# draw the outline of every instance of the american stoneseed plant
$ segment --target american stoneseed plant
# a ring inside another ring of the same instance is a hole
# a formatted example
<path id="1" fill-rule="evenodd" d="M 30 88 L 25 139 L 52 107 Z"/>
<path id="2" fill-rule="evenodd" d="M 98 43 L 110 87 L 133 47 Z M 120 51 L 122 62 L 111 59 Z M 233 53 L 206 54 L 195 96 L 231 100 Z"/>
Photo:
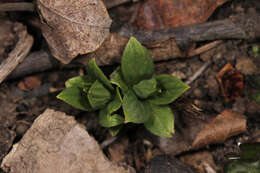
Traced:
<path id="1" fill-rule="evenodd" d="M 153 134 L 164 137 L 171 137 L 174 132 L 174 116 L 169 105 L 171 103 L 184 93 L 189 87 L 179 79 L 171 75 L 166 74 L 158 75 L 154 75 L 154 65 L 151 56 L 148 52 L 135 38 L 131 37 L 125 48 L 122 58 L 121 67 L 118 67 L 110 76 L 110 81 L 96 64 L 94 59 L 90 60 L 86 68 L 87 75 L 83 76 L 79 76 L 69 79 L 65 84 L 66 88 L 57 97 L 67 103 L 79 109 L 86 111 L 99 111 L 99 122 L 103 127 L 107 127 L 112 135 L 116 135 L 120 130 L 123 124 L 130 123 L 138 123 L 143 124 Z M 121 111 L 124 115 L 119 114 Z"/>

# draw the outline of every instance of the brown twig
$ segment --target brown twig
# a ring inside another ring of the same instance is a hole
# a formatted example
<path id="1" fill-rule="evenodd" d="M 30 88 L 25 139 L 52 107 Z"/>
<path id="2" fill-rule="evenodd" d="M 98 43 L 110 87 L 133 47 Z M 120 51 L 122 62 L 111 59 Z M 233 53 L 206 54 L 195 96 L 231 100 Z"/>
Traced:
<path id="1" fill-rule="evenodd" d="M 101 146 L 102 150 L 103 149 L 115 142 L 118 138 L 117 136 L 113 136 L 115 137 L 111 137 L 103 141 L 100 146 Z"/>
<path id="2" fill-rule="evenodd" d="M 185 83 L 188 85 L 189 85 L 193 82 L 207 69 L 211 63 L 211 61 L 209 61 L 207 62 L 193 74 Z"/>
<path id="3" fill-rule="evenodd" d="M 127 37 L 133 36 L 137 38 L 140 42 L 145 43 L 167 40 L 171 38 L 175 38 L 175 39 L 179 45 L 184 45 L 191 42 L 197 42 L 209 40 L 237 39 L 253 40 L 260 37 L 260 14 L 258 13 L 256 14 L 251 14 L 234 16 L 228 19 L 211 22 L 207 22 L 203 23 L 186 26 L 181 27 L 177 27 L 155 31 L 137 31 L 132 28 L 128 26 L 123 27 L 120 32 L 120 35 Z"/>
<path id="4" fill-rule="evenodd" d="M 18 64 L 22 62 L 29 52 L 33 44 L 33 38 L 32 36 L 28 34 L 26 30 L 25 30 L 20 33 L 19 34 L 19 40 L 16 45 L 15 47 L 8 56 L 8 58 L 3 61 L 0 66 L 0 83 L 7 77 L 9 73 L 10 73 L 15 69 Z"/>
<path id="5" fill-rule="evenodd" d="M 173 42 L 166 42 L 162 45 L 162 40 L 166 40 L 172 38 L 176 35 L 176 40 L 179 42 L 189 42 L 187 43 L 210 40 L 233 39 L 243 39 L 247 40 L 259 38 L 260 36 L 260 16 L 259 15 L 249 16 L 247 18 L 238 16 L 233 18 L 241 19 L 242 20 L 227 19 L 213 22 L 209 22 L 187 26 L 182 31 L 183 27 L 170 29 L 161 33 L 155 31 L 145 32 L 137 34 L 133 34 L 137 39 L 143 43 L 147 42 L 146 46 L 152 51 L 152 55 L 154 55 L 154 60 L 158 61 L 183 57 L 180 53 L 176 53 L 176 49 L 173 49 Z M 85 58 L 84 62 L 86 62 L 92 57 L 96 56 L 98 65 L 111 65 L 116 62 L 120 62 L 120 58 L 125 45 L 128 39 L 120 36 L 114 33 L 115 37 L 111 37 L 111 41 L 103 44 L 98 50 L 91 54 L 87 54 L 80 58 L 76 58 L 72 63 L 78 63 L 85 64 L 80 60 Z M 33 73 L 39 72 L 57 67 L 59 64 L 49 53 L 45 52 L 34 52 L 36 53 L 31 53 L 29 57 L 20 65 L 17 68 L 10 76 L 12 78 L 19 77 Z M 129 37 L 131 33 L 128 28 L 124 35 Z M 159 43 L 159 45 L 151 45 L 148 41 L 153 41 Z M 159 51 L 161 52 L 161 56 L 157 56 Z M 243 24 L 247 22 L 253 25 Z M 172 45 L 170 47 L 166 49 L 168 45 Z M 206 47 L 210 47 L 208 44 Z M 198 50 L 200 52 L 202 48 Z M 215 43 L 211 43 L 214 45 Z"/>
<path id="6" fill-rule="evenodd" d="M 19 2 L 15 3 L 6 3 L 0 4 L 0 11 L 35 11 L 35 5 L 32 3 L 22 2 Z"/>
<path id="7" fill-rule="evenodd" d="M 202 46 L 190 52 L 189 52 L 188 56 L 190 57 L 198 55 L 211 49 L 217 46 L 224 41 L 220 40 L 217 40 Z"/>
<path id="8" fill-rule="evenodd" d="M 37 52 L 33 52 L 29 54 L 23 62 L 19 65 L 17 67 L 8 77 L 9 78 L 15 78 L 24 76 L 30 74 L 38 72 L 42 72 L 49 69 L 52 69 L 58 66 L 58 62 L 55 58 L 51 56 L 49 52 L 45 51 L 39 51 Z"/>

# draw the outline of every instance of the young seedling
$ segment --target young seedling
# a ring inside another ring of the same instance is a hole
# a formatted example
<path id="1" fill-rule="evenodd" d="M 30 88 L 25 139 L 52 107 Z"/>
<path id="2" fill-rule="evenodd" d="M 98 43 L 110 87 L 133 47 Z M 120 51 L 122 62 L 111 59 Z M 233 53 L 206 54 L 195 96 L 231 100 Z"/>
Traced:
<path id="1" fill-rule="evenodd" d="M 135 38 L 131 37 L 125 48 L 122 58 L 121 67 L 118 67 L 110 76 L 110 81 L 96 64 L 94 59 L 91 59 L 86 68 L 87 74 L 83 76 L 74 77 L 65 82 L 66 88 L 56 97 L 77 108 L 86 111 L 99 111 L 99 122 L 103 127 L 107 127 L 112 135 L 116 135 L 124 123 L 138 123 L 142 124 L 151 132 L 156 135 L 164 137 L 171 137 L 174 132 L 174 116 L 169 105 L 171 103 L 183 94 L 189 87 L 176 77 L 166 74 L 156 76 L 154 73 L 154 65 L 151 56 L 148 52 Z M 118 112 L 123 112 L 123 116 Z"/>

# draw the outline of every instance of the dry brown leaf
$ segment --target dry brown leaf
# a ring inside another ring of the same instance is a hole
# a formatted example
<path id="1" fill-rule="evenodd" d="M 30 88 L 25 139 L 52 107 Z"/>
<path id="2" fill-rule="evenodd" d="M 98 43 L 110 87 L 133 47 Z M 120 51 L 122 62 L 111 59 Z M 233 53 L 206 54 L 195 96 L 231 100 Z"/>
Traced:
<path id="1" fill-rule="evenodd" d="M 227 102 L 231 100 L 233 100 L 240 96 L 243 90 L 244 85 L 243 82 L 243 77 L 235 68 L 234 69 L 230 63 L 227 63 L 218 73 L 216 77 L 220 85 L 222 93 L 225 98 Z"/>
<path id="2" fill-rule="evenodd" d="M 225 141 L 226 139 L 230 137 L 238 134 L 242 132 L 246 131 L 246 118 L 243 116 L 235 113 L 229 110 L 225 110 L 215 118 L 206 125 L 198 134 L 192 145 L 192 148 L 199 148 L 205 146 L 209 144 L 217 143 L 221 143 Z"/>
<path id="3" fill-rule="evenodd" d="M 3 160 L 1 167 L 6 171 L 13 173 L 31 173 L 35 172 L 40 173 L 107 173 L 130 173 L 132 169 L 127 169 L 115 165 L 106 158 L 97 142 L 94 138 L 89 135 L 83 126 L 76 122 L 74 118 L 63 113 L 48 109 L 34 121 L 34 123 L 29 130 L 28 130 L 19 143 L 14 145 L 11 151 Z"/>
<path id="4" fill-rule="evenodd" d="M 182 26 L 203 22 L 207 20 L 217 7 L 228 1 L 229 0 L 171 0 L 148 0 L 143 3 L 138 12 L 137 18 L 134 23 L 138 26 L 139 29 L 152 30 L 162 29 L 164 28 Z"/>
<path id="5" fill-rule="evenodd" d="M 183 156 L 181 156 L 180 160 L 185 163 L 193 167 L 197 172 L 202 173 L 212 173 L 212 172 L 216 173 L 216 166 L 214 162 L 213 157 L 211 154 L 212 153 L 207 152 L 203 151 L 205 152 L 200 152 L 192 154 L 188 154 Z M 207 170 L 209 169 L 213 170 L 210 172 Z"/>
<path id="6" fill-rule="evenodd" d="M 197 107 L 187 101 L 183 100 L 179 100 L 173 104 L 172 110 L 174 114 L 175 118 L 175 135 L 171 138 L 165 138 L 154 136 L 150 136 L 149 140 L 152 140 L 154 144 L 158 145 L 161 150 L 168 154 L 175 155 L 179 154 L 183 152 L 200 148 L 204 147 L 210 144 L 219 143 L 223 142 L 230 137 L 246 131 L 246 118 L 243 116 L 232 112 L 227 110 L 222 113 L 218 115 L 205 114 L 203 111 L 197 109 Z M 146 138 L 150 135 L 145 134 Z"/>
<path id="7" fill-rule="evenodd" d="M 19 89 L 24 90 L 22 91 L 27 91 L 32 90 L 41 86 L 41 81 L 40 77 L 33 76 L 29 76 L 29 77 L 24 78 L 24 80 L 19 82 L 18 85 Z"/>
<path id="8" fill-rule="evenodd" d="M 0 84 L 17 66 L 17 65 L 21 63 L 26 57 L 30 50 L 32 46 L 34 41 L 33 37 L 29 34 L 28 35 L 27 30 L 25 26 L 20 23 L 17 23 L 13 23 L 11 27 L 12 29 L 13 30 L 9 31 L 11 33 L 4 33 L 11 35 L 12 38 L 12 32 L 16 33 L 15 34 L 15 38 L 12 39 L 17 39 L 17 41 L 14 47 L 10 53 L 8 55 L 0 64 Z M 11 46 L 7 41 L 7 45 L 5 46 Z M 8 22 L 3 22 L 6 24 L 8 24 Z M 1 19 L 0 21 L 1 23 Z"/>
<path id="9" fill-rule="evenodd" d="M 95 51 L 102 43 L 108 35 L 110 26 L 112 21 L 110 19 L 105 6 L 101 0 L 50 0 L 37 0 L 37 6 L 43 23 L 42 28 L 43 35 L 47 41 L 51 50 L 52 54 L 63 63 L 67 64 L 75 57 L 79 54 L 84 54 Z"/>

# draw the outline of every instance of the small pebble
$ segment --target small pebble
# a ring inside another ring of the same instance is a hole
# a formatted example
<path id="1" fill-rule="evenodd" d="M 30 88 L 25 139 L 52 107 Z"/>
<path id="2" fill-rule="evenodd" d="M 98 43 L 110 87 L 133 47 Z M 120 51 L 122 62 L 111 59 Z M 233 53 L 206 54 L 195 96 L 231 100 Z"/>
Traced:
<path id="1" fill-rule="evenodd" d="M 171 75 L 176 77 L 182 80 L 187 78 L 185 74 L 183 72 L 179 71 L 174 71 Z"/>
<path id="2" fill-rule="evenodd" d="M 243 58 L 238 58 L 237 61 L 236 66 L 235 66 L 238 71 L 245 75 L 251 75 L 256 74 L 259 70 L 258 71 L 257 67 L 251 58 L 247 57 L 241 57 Z"/>
<path id="3" fill-rule="evenodd" d="M 205 94 L 206 93 L 203 93 L 201 89 L 197 88 L 195 89 L 194 89 L 193 93 L 195 96 L 195 97 L 199 98 L 203 98 Z"/>

